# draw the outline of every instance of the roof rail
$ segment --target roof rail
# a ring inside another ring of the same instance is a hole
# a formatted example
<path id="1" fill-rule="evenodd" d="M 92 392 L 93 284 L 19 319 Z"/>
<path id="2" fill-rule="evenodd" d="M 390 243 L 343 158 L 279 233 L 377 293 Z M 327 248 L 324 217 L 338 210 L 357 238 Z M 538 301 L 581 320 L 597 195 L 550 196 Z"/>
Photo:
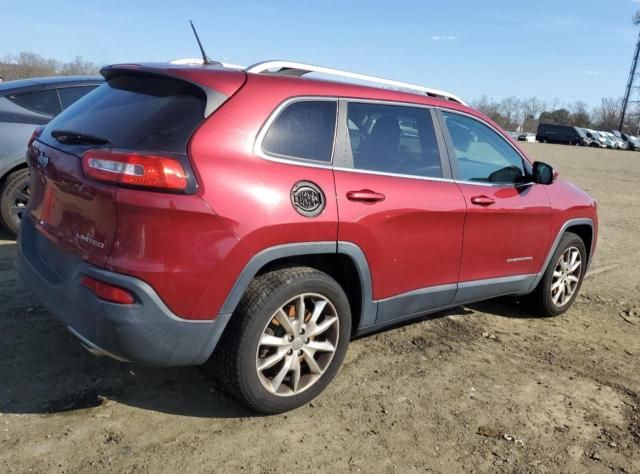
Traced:
<path id="1" fill-rule="evenodd" d="M 255 64 L 246 68 L 246 72 L 259 74 L 266 73 L 289 76 L 299 77 L 309 73 L 318 73 L 364 81 L 422 93 L 431 96 L 442 98 L 459 103 L 463 105 L 468 105 L 462 99 L 448 92 L 408 83 L 357 73 L 332 68 L 282 60 L 272 60 Z"/>

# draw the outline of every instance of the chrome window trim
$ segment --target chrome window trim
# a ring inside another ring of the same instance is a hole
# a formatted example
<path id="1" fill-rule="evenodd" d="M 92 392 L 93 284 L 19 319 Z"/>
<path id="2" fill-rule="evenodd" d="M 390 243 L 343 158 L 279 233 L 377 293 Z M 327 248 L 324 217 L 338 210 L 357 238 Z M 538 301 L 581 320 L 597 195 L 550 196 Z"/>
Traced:
<path id="1" fill-rule="evenodd" d="M 291 97 L 280 103 L 271 113 L 261 128 L 255 140 L 253 150 L 254 154 L 264 159 L 271 161 L 288 164 L 293 164 L 310 167 L 328 169 L 332 168 L 335 152 L 336 137 L 338 126 L 338 98 L 326 96 L 298 96 Z M 329 162 L 313 160 L 287 155 L 270 154 L 262 149 L 263 141 L 271 126 L 281 113 L 285 109 L 291 104 L 299 102 L 318 102 L 320 101 L 334 102 L 336 107 L 334 129 L 333 139 L 330 160 Z"/>
<path id="2" fill-rule="evenodd" d="M 342 171 L 356 173 L 376 175 L 403 178 L 407 178 L 411 179 L 431 181 L 448 182 L 454 183 L 455 180 L 447 178 L 425 177 L 424 176 L 408 175 L 403 174 L 386 172 L 357 169 L 355 168 L 337 167 L 332 168 L 337 171 Z"/>
<path id="3" fill-rule="evenodd" d="M 471 114 L 439 106 L 420 104 L 410 102 L 350 97 L 326 96 L 317 96 L 303 95 L 289 98 L 280 103 L 271 113 L 260 129 L 256 137 L 253 148 L 253 153 L 257 156 L 268 161 L 284 164 L 322 169 L 332 169 L 338 171 L 421 180 L 426 181 L 447 182 L 459 184 L 468 184 L 487 187 L 520 187 L 531 186 L 534 182 L 524 183 L 487 183 L 461 180 L 453 178 L 444 178 L 428 177 L 358 169 L 334 165 L 336 150 L 340 101 L 368 103 L 397 106 L 423 108 L 427 110 L 446 111 L 456 113 L 467 116 L 480 122 L 489 127 L 504 139 L 501 133 L 489 123 Z M 336 101 L 336 124 L 334 130 L 333 148 L 330 162 L 323 162 L 308 160 L 301 158 L 273 155 L 268 154 L 262 150 L 262 142 L 271 125 L 284 108 L 292 103 L 301 101 Z M 514 149 L 527 165 L 531 167 L 529 160 L 511 143 L 507 142 Z"/>
<path id="4" fill-rule="evenodd" d="M 513 149 L 523 162 L 523 166 L 526 172 L 530 174 L 533 172 L 532 165 L 527 157 L 509 140 L 494 126 L 485 120 L 469 113 L 441 106 L 433 107 L 440 112 L 452 113 L 465 116 L 486 126 L 495 133 Z M 453 178 L 457 183 L 481 186 L 498 187 L 523 187 L 535 184 L 534 182 L 518 183 L 487 183 Z M 446 123 L 442 123 L 443 133 L 444 133 L 447 141 L 451 140 L 449 132 Z M 457 160 L 455 154 L 450 158 Z M 457 161 L 456 163 L 456 170 L 457 168 Z"/>

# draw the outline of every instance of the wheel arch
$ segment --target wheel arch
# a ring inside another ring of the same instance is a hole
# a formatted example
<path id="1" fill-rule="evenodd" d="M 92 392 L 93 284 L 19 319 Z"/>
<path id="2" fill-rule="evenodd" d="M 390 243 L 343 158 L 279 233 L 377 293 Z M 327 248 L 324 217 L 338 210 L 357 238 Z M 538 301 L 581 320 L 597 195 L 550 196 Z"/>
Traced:
<path id="1" fill-rule="evenodd" d="M 286 244 L 268 248 L 253 256 L 242 271 L 228 295 L 220 312 L 222 314 L 232 314 L 235 310 L 249 285 L 255 276 L 274 269 L 303 265 L 325 272 L 337 281 L 343 288 L 348 298 L 352 311 L 352 329 L 354 333 L 359 327 L 375 323 L 377 307 L 372 298 L 372 282 L 368 263 L 363 252 L 357 245 L 347 242 L 315 242 Z"/>
<path id="2" fill-rule="evenodd" d="M 4 184 L 8 176 L 20 170 L 28 168 L 28 164 L 24 161 L 10 164 L 9 166 L 0 170 L 0 189 Z"/>
<path id="3" fill-rule="evenodd" d="M 595 229 L 594 222 L 591 218 L 578 218 L 567 220 L 560 228 L 550 248 L 540 271 L 528 291 L 533 291 L 543 277 L 559 244 L 562 237 L 566 232 L 574 232 L 582 238 L 588 253 L 587 258 L 587 268 L 590 264 L 592 259 L 594 236 Z M 585 239 L 589 239 L 588 244 Z"/>

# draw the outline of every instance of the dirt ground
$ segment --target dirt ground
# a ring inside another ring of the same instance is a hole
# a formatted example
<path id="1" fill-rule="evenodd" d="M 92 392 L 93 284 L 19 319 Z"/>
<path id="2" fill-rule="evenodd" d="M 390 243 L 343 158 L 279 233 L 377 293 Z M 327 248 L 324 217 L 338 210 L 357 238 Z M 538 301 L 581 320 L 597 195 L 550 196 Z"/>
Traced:
<path id="1" fill-rule="evenodd" d="M 280 416 L 258 417 L 216 391 L 209 377 L 199 368 L 162 370 L 124 364 L 90 355 L 34 301 L 14 273 L 15 242 L 0 234 L 0 472 L 208 472 L 343 471 L 384 472 L 428 471 L 433 472 L 640 472 L 640 242 L 636 235 L 640 227 L 640 154 L 529 143 L 530 155 L 553 164 L 563 177 L 576 183 L 598 199 L 601 225 L 597 257 L 575 306 L 559 318 L 537 319 L 512 301 L 499 300 L 460 308 L 351 342 L 344 368 L 323 395 L 308 406 Z"/>

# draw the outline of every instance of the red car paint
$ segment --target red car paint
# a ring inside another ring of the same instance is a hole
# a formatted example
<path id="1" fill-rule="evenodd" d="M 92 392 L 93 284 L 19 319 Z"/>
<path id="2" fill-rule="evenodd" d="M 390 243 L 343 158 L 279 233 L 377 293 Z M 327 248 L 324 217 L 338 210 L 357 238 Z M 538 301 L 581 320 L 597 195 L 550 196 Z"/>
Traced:
<path id="1" fill-rule="evenodd" d="M 571 218 L 589 218 L 598 226 L 594 200 L 561 179 L 548 186 L 534 184 L 525 188 L 484 186 L 452 180 L 424 180 L 349 171 L 267 159 L 254 151 L 257 134 L 280 103 L 292 97 L 324 97 L 374 100 L 430 106 L 462 112 L 499 127 L 477 111 L 460 104 L 426 96 L 355 85 L 198 67 L 128 65 L 120 68 L 176 77 L 217 90 L 230 98 L 200 125 L 189 141 L 188 154 L 198 188 L 195 194 L 177 194 L 119 187 L 85 178 L 80 160 L 36 141 L 31 151 L 32 158 L 44 152 L 52 164 L 35 175 L 30 212 L 38 229 L 56 244 L 98 266 L 148 283 L 177 317 L 193 320 L 215 319 L 246 264 L 262 250 L 279 245 L 304 242 L 353 242 L 362 249 L 370 266 L 374 301 L 382 300 L 427 287 L 541 272 L 550 247 L 563 224 Z M 326 209 L 313 220 L 297 213 L 290 202 L 291 187 L 302 180 L 312 180 L 326 195 Z M 358 191 L 379 193 L 384 199 L 370 203 L 348 198 Z M 595 248 L 596 226 L 592 243 Z"/>

